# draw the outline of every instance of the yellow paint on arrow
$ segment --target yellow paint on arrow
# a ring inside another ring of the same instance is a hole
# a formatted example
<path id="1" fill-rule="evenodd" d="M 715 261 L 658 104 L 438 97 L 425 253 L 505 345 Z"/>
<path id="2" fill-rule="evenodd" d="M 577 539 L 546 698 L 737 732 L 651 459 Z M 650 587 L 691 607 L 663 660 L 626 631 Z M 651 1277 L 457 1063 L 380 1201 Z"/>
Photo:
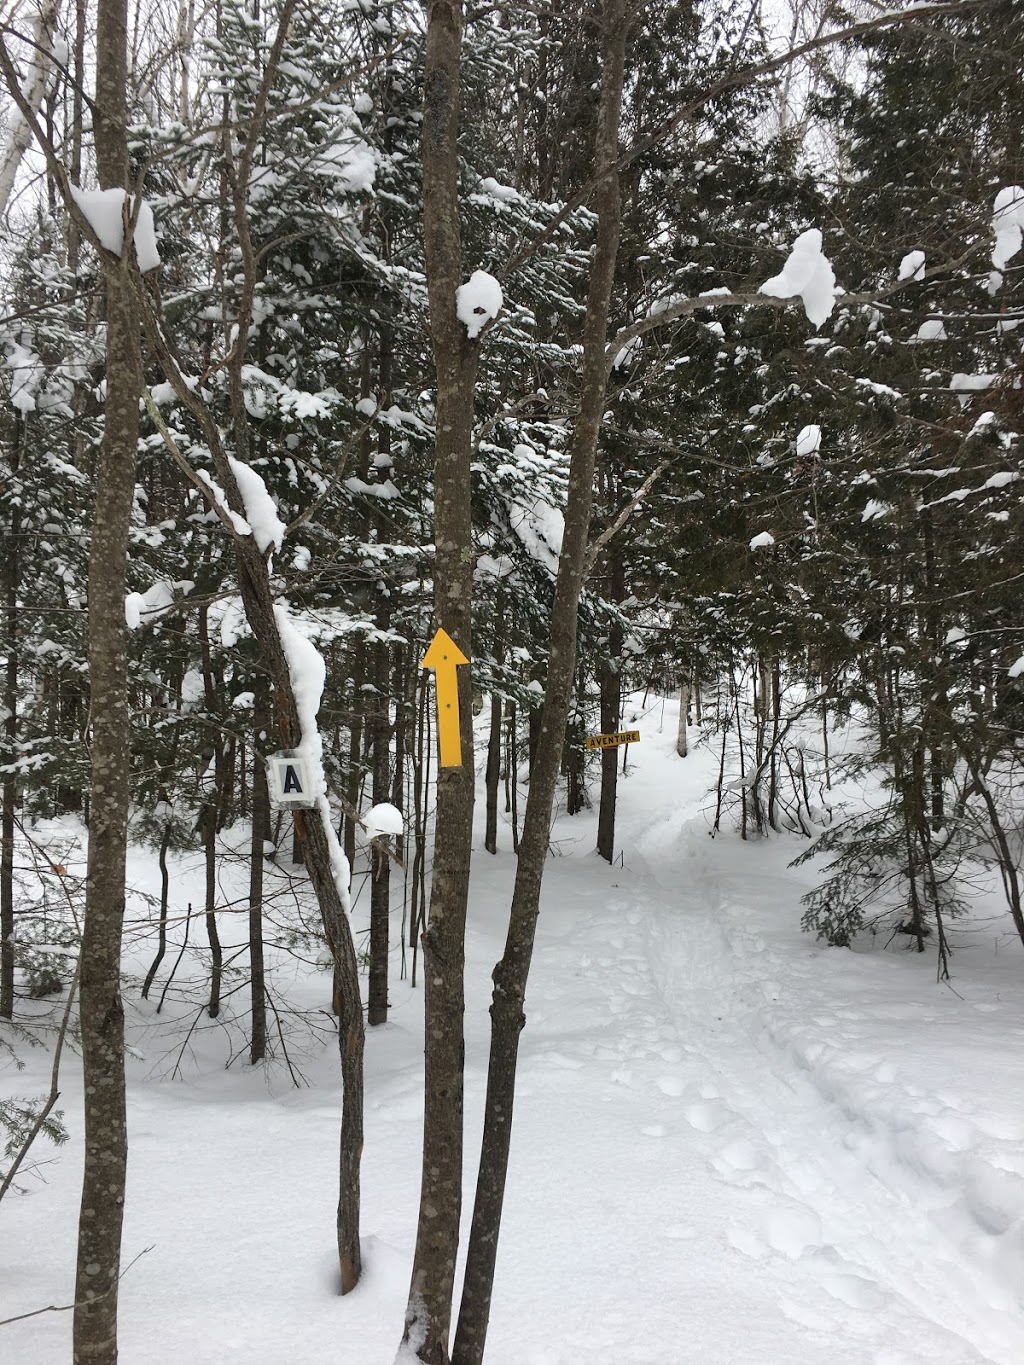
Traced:
<path id="1" fill-rule="evenodd" d="M 456 667 L 470 662 L 444 629 L 438 629 L 422 661 L 421 667 L 435 670 L 440 760 L 441 767 L 462 767 L 462 759 L 458 689 Z"/>

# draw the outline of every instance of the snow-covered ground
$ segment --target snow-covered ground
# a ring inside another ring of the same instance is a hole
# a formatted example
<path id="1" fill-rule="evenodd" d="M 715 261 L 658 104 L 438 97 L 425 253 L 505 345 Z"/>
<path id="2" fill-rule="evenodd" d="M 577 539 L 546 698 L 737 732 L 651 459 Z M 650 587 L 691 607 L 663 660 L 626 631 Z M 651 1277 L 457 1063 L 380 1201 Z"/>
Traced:
<path id="1" fill-rule="evenodd" d="M 697 747 L 685 761 L 675 757 L 676 709 L 660 702 L 636 721 L 643 737 L 620 784 L 619 859 L 611 868 L 594 855 L 594 817 L 560 818 L 554 833 L 521 1056 L 513 1154 L 488 1351 L 491 1365 L 1018 1365 L 1024 1358 L 1024 1013 L 1021 951 L 998 922 L 958 933 L 952 988 L 936 984 L 933 958 L 866 944 L 858 952 L 822 948 L 799 931 L 799 898 L 813 873 L 786 867 L 795 842 L 744 843 L 731 833 L 711 840 L 703 807 L 715 759 Z M 337 1298 L 333 1241 L 339 1095 L 333 1046 L 310 1041 L 295 1057 L 309 1083 L 296 1090 L 285 1073 L 223 1067 L 233 1043 L 217 1027 L 194 1034 L 174 1080 L 172 1041 L 153 1026 L 153 1008 L 131 996 L 130 1172 L 124 1250 L 121 1308 L 122 1360 L 172 1365 L 391 1365 L 400 1333 L 415 1225 L 419 1167 L 421 994 L 395 980 L 390 1023 L 368 1037 L 364 1215 L 366 1277 L 354 1295 Z M 73 1139 L 21 1194 L 0 1204 L 0 1318 L 71 1300 L 79 1159 L 79 1080 L 69 1059 L 62 1088 Z M 514 864 L 506 830 L 498 857 L 477 853 L 468 949 L 467 1072 L 467 1206 L 471 1197 L 486 1062 L 489 971 L 500 950 Z M 52 1313 L 0 1328 L 0 1360 L 16 1365 L 64 1365 L 70 1358 L 70 1314 Z M 326 999 L 324 975 L 280 961 L 275 981 L 296 1007 L 314 1008 Z M 25 1073 L 0 1072 L 2 1094 L 45 1090 L 46 1057 L 35 1052 Z M 201 902 L 199 862 L 185 859 L 176 868 L 173 903 Z M 132 876 L 153 885 L 155 857 L 137 853 Z"/>

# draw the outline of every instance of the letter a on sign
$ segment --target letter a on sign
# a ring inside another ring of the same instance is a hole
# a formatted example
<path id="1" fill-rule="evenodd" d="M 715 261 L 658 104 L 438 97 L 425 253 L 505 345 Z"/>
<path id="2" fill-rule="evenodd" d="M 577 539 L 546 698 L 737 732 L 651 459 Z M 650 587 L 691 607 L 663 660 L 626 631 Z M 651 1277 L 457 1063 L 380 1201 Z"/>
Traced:
<path id="1" fill-rule="evenodd" d="M 316 802 L 306 759 L 286 750 L 281 753 L 269 755 L 267 759 L 267 777 L 272 806 L 279 808 L 301 809 L 315 806 Z"/>

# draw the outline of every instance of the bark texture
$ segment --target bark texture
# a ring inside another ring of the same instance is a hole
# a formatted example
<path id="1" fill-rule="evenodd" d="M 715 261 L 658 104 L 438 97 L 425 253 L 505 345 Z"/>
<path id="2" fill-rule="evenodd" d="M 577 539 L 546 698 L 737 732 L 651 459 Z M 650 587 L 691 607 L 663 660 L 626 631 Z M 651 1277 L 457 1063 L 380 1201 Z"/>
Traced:
<path id="1" fill-rule="evenodd" d="M 73 1343 L 74 1365 L 114 1365 L 117 1359 L 117 1311 L 121 1237 L 127 1157 L 123 1015 L 120 974 L 128 816 L 129 724 L 127 692 L 125 599 L 128 537 L 134 493 L 140 398 L 143 386 L 140 335 L 131 244 L 118 260 L 103 258 L 106 306 L 106 391 L 103 438 L 98 463 L 89 559 L 88 646 L 92 713 L 89 841 L 85 917 L 80 963 L 80 1009 L 84 1091 L 85 1155 L 78 1237 Z M 97 9 L 95 135 L 98 173 L 102 188 L 128 187 L 125 0 L 101 0 Z"/>
<path id="2" fill-rule="evenodd" d="M 463 1292 L 452 1365 L 480 1365 L 484 1354 L 510 1145 L 519 1036 L 525 1024 L 525 992 L 534 943 L 542 878 L 548 846 L 552 808 L 571 697 L 576 654 L 577 609 L 584 582 L 596 453 L 604 407 L 607 377 L 606 339 L 620 228 L 620 192 L 615 166 L 629 14 L 625 0 L 605 0 L 603 7 L 603 69 L 596 153 L 598 232 L 587 300 L 580 410 L 574 426 L 564 533 L 553 606 L 549 663 L 538 746 L 532 770 L 505 951 L 493 974 L 492 1029 L 482 1149 Z"/>
<path id="3" fill-rule="evenodd" d="M 404 1340 L 424 1363 L 447 1365 L 462 1194 L 464 1015 L 464 941 L 469 882 L 474 792 L 470 669 L 459 668 L 462 765 L 438 770 L 434 867 L 427 927 L 424 933 L 425 1083 L 424 1139 L 419 1216 Z M 457 178 L 460 60 L 463 20 L 462 3 L 431 0 L 428 16 L 423 132 L 424 232 L 431 333 L 437 384 L 435 451 L 435 612 L 437 622 L 471 658 L 472 537 L 470 492 L 473 397 L 479 342 L 470 341 L 456 314 L 456 292 L 462 281 Z"/>

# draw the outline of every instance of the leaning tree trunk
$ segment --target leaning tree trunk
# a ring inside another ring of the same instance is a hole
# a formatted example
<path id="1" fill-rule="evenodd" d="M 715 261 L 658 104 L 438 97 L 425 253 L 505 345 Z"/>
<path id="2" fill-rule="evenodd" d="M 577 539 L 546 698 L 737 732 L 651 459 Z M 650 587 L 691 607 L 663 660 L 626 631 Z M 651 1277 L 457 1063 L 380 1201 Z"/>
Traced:
<path id="1" fill-rule="evenodd" d="M 605 402 L 608 368 L 606 340 L 620 229 L 619 177 L 612 168 L 618 155 L 618 132 L 624 74 L 624 57 L 629 21 L 626 0 L 603 0 L 603 71 L 596 154 L 598 228 L 586 309 L 580 410 L 573 431 L 564 535 L 552 609 L 551 645 L 539 742 L 532 771 L 505 951 L 494 972 L 491 1041 L 482 1150 L 461 1304 L 452 1365 L 481 1365 L 485 1345 L 510 1145 L 519 1036 L 525 1022 L 524 1009 L 526 985 L 534 945 L 542 878 L 548 849 L 551 818 L 575 668 L 578 604 L 584 583 L 596 453 Z"/>
<path id="2" fill-rule="evenodd" d="M 92 714 L 89 840 L 85 915 L 80 964 L 80 1012 L 85 1124 L 83 1189 L 79 1222 L 73 1339 L 74 1365 L 115 1365 L 117 1358 L 117 1312 L 121 1237 L 127 1157 L 123 1017 L 120 964 L 125 888 L 130 753 L 127 685 L 125 600 L 128 538 L 133 501 L 143 374 L 131 244 L 127 241 L 119 261 L 103 257 L 106 306 L 106 388 L 103 437 L 98 461 L 88 574 L 88 651 Z M 98 174 L 102 188 L 128 187 L 126 84 L 126 0 L 98 0 L 94 126 Z"/>
<path id="3" fill-rule="evenodd" d="M 463 1111 L 464 938 L 469 882 L 474 798 L 470 670 L 462 667 L 459 678 L 462 766 L 438 768 L 436 804 L 434 868 L 427 927 L 424 932 L 425 1098 L 420 1206 L 404 1341 L 424 1363 L 447 1365 L 462 1191 Z M 437 623 L 470 659 L 473 560 L 470 490 L 473 396 L 479 348 L 456 315 L 456 294 L 462 275 L 458 204 L 458 131 L 460 64 L 463 17 L 461 0 L 430 0 L 427 34 L 423 128 L 424 236 L 431 333 L 436 373 L 434 606 Z"/>

